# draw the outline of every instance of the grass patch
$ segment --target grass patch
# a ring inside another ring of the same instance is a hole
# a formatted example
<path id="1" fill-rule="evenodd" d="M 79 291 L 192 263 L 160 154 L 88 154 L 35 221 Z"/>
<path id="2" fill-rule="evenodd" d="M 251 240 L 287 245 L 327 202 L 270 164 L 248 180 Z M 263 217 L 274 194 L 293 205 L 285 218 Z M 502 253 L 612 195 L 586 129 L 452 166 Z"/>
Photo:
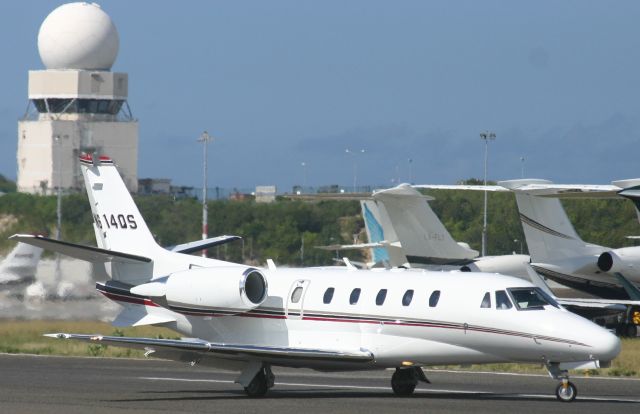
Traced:
<path id="1" fill-rule="evenodd" d="M 115 328 L 106 323 L 91 321 L 23 321 L 1 320 L 0 325 L 0 352 L 7 353 L 22 353 L 48 355 L 144 358 L 144 351 L 96 344 L 90 344 L 78 341 L 54 339 L 41 336 L 46 333 L 64 332 L 69 333 L 100 334 L 115 336 L 130 336 L 172 339 L 178 339 L 179 335 L 170 329 L 147 326 L 131 328 Z M 640 338 L 634 339 L 622 339 L 622 352 L 612 363 L 611 367 L 594 370 L 572 372 L 572 375 L 629 377 L 640 377 Z M 503 363 L 499 364 L 472 365 L 468 367 L 450 366 L 442 366 L 434 368 L 497 372 L 510 372 L 529 373 L 547 375 L 547 371 L 542 365 L 528 364 L 510 364 Z"/>
<path id="2" fill-rule="evenodd" d="M 60 332 L 71 333 L 98 334 L 117 336 L 131 336 L 161 338 L 179 338 L 177 334 L 169 329 L 147 326 L 131 328 L 117 329 L 106 323 L 93 321 L 22 321 L 2 320 L 0 324 L 0 352 L 7 353 L 23 353 L 43 355 L 82 356 L 107 357 L 122 357 L 143 358 L 144 351 L 97 344 L 89 344 L 84 342 L 43 337 L 43 334 Z"/>

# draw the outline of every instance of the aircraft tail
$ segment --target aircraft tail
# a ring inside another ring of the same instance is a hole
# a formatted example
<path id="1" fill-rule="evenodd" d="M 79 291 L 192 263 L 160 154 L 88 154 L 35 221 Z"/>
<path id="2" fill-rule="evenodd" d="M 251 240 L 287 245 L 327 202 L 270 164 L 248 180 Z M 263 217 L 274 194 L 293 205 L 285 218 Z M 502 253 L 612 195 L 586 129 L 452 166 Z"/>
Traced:
<path id="1" fill-rule="evenodd" d="M 18 243 L 0 265 L 0 283 L 6 283 L 20 281 L 28 282 L 35 279 L 37 268 L 43 249 L 38 247 L 23 243 Z"/>
<path id="2" fill-rule="evenodd" d="M 549 181 L 545 180 L 522 179 L 518 180 L 501 181 L 498 184 L 514 191 L 521 221 L 526 239 L 528 248 L 533 262 L 544 263 L 551 263 L 579 256 L 587 256 L 602 253 L 603 247 L 585 243 L 576 232 L 559 199 L 532 195 L 523 191 L 519 191 L 518 188 L 528 184 L 553 184 Z"/>
<path id="3" fill-rule="evenodd" d="M 387 263 L 393 267 L 405 266 L 409 263 L 401 247 L 397 246 L 398 239 L 394 229 L 390 222 L 388 215 L 384 206 L 373 200 L 361 200 L 361 205 L 362 213 L 368 238 L 371 243 L 387 242 L 385 247 L 380 247 L 372 248 L 372 258 L 375 263 Z"/>
<path id="4" fill-rule="evenodd" d="M 456 242 L 430 207 L 427 201 L 429 199 L 407 184 L 402 184 L 396 187 L 374 193 L 373 198 L 385 208 L 391 224 L 410 263 L 433 264 L 456 264 L 468 261 L 478 256 L 478 252 Z"/>
<path id="5" fill-rule="evenodd" d="M 146 257 L 153 259 L 163 254 L 164 250 L 157 244 L 118 171 L 113 161 L 109 157 L 87 154 L 82 154 L 80 158 L 81 168 L 92 211 L 97 244 L 102 249 L 123 252 L 132 255 Z M 137 284 L 149 280 L 152 276 L 154 266 L 152 262 L 146 263 L 111 262 L 106 265 L 107 273 L 115 280 L 132 284 Z"/>
<path id="6" fill-rule="evenodd" d="M 622 180 L 614 181 L 611 183 L 623 189 L 617 193 L 620 196 L 626 198 L 632 201 L 635 207 L 637 216 L 640 222 L 640 179 L 629 179 L 627 180 Z"/>

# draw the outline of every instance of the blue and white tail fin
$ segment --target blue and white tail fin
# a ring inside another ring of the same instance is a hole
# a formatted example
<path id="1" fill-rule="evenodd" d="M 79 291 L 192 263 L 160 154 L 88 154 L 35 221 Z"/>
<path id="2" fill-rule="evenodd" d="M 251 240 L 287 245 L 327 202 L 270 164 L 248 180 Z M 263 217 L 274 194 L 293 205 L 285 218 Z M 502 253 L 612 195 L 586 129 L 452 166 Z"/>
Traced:
<path id="1" fill-rule="evenodd" d="M 429 198 L 423 195 L 406 183 L 396 187 L 374 193 L 373 198 L 384 207 L 394 230 L 410 263 L 433 264 L 452 264 L 473 259 L 478 256 L 478 252 L 456 242 L 430 207 L 427 202 Z"/>
<path id="2" fill-rule="evenodd" d="M 398 238 L 389 218 L 384 206 L 374 200 L 362 200 L 361 205 L 362 213 L 368 238 L 371 243 L 375 243 L 384 242 L 385 247 L 380 247 L 372 248 L 373 255 L 373 259 L 375 263 L 387 264 L 393 267 L 409 266 L 407 258 L 398 240 Z"/>
<path id="3" fill-rule="evenodd" d="M 525 180 L 516 180 L 502 181 L 497 184 L 514 191 L 521 220 L 529 251 L 533 262 L 542 263 L 552 263 L 578 257 L 596 255 L 603 251 L 603 247 L 586 243 L 580 238 L 568 217 L 559 199 L 554 197 L 545 197 L 532 195 L 518 189 L 529 184 L 553 184 L 546 180 L 523 179 Z"/>

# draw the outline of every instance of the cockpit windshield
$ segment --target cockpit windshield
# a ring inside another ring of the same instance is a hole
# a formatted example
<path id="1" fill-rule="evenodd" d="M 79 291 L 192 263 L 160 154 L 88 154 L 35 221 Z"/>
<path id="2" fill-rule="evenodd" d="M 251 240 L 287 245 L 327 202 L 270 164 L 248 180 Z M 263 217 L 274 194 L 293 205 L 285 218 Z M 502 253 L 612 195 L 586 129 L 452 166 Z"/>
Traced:
<path id="1" fill-rule="evenodd" d="M 550 305 L 560 309 L 560 306 L 552 297 L 539 288 L 530 287 L 532 288 L 524 287 L 526 288 L 511 288 L 507 289 L 513 300 L 518 310 L 544 310 L 544 306 Z"/>

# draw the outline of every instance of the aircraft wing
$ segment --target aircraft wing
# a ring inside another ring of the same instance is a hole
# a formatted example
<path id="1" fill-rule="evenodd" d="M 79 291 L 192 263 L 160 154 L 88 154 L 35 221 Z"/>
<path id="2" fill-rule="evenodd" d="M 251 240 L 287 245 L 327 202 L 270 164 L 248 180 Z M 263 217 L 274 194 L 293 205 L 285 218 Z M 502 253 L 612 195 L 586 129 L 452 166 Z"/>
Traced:
<path id="1" fill-rule="evenodd" d="M 240 236 L 230 235 L 223 235 L 215 237 L 202 240 L 198 240 L 191 242 L 178 245 L 168 248 L 168 250 L 179 253 L 183 253 L 187 254 L 207 249 L 213 247 L 228 243 L 242 238 Z"/>
<path id="2" fill-rule="evenodd" d="M 80 334 L 54 333 L 43 335 L 51 338 L 80 340 L 86 342 L 145 350 L 148 355 L 155 353 L 160 357 L 169 359 L 182 361 L 208 355 L 221 358 L 241 360 L 257 359 L 270 362 L 315 361 L 365 363 L 373 361 L 374 357 L 372 353 L 365 350 L 342 351 L 288 347 L 278 347 L 214 343 L 196 339 L 180 340 L 109 336 Z"/>
<path id="3" fill-rule="evenodd" d="M 322 246 L 314 246 L 314 248 L 331 251 L 342 250 L 357 250 L 371 248 L 383 247 L 387 247 L 391 246 L 400 247 L 400 242 L 391 242 L 384 240 L 383 241 L 370 243 L 363 243 L 347 245 L 342 245 L 338 244 Z"/>
<path id="4" fill-rule="evenodd" d="M 89 246 L 80 245 L 53 239 L 38 235 L 33 235 L 16 234 L 10 237 L 11 239 L 52 251 L 74 258 L 94 263 L 118 262 L 123 263 L 146 263 L 151 262 L 151 259 L 145 257 Z"/>
<path id="5" fill-rule="evenodd" d="M 601 309 L 624 311 L 626 310 L 628 305 L 640 305 L 640 301 L 620 300 L 598 299 L 574 298 L 560 298 L 556 297 L 556 300 L 562 305 L 566 307 L 596 308 Z"/>
<path id="6" fill-rule="evenodd" d="M 474 190 L 479 191 L 500 192 L 506 192 L 511 191 L 506 188 L 499 185 L 441 185 L 421 184 L 419 185 L 412 185 L 413 188 L 429 189 L 442 190 Z"/>
<path id="7" fill-rule="evenodd" d="M 568 307 L 572 307 L 594 309 L 601 309 L 617 311 L 625 311 L 631 305 L 640 306 L 640 300 L 635 300 L 631 294 L 632 300 L 626 300 L 599 299 L 583 298 L 561 298 L 554 295 L 542 278 L 533 268 L 530 264 L 526 264 L 525 268 L 532 283 L 541 289 L 546 293 L 552 297 L 563 306 Z M 616 277 L 620 280 L 627 281 L 621 274 L 616 274 Z"/>

